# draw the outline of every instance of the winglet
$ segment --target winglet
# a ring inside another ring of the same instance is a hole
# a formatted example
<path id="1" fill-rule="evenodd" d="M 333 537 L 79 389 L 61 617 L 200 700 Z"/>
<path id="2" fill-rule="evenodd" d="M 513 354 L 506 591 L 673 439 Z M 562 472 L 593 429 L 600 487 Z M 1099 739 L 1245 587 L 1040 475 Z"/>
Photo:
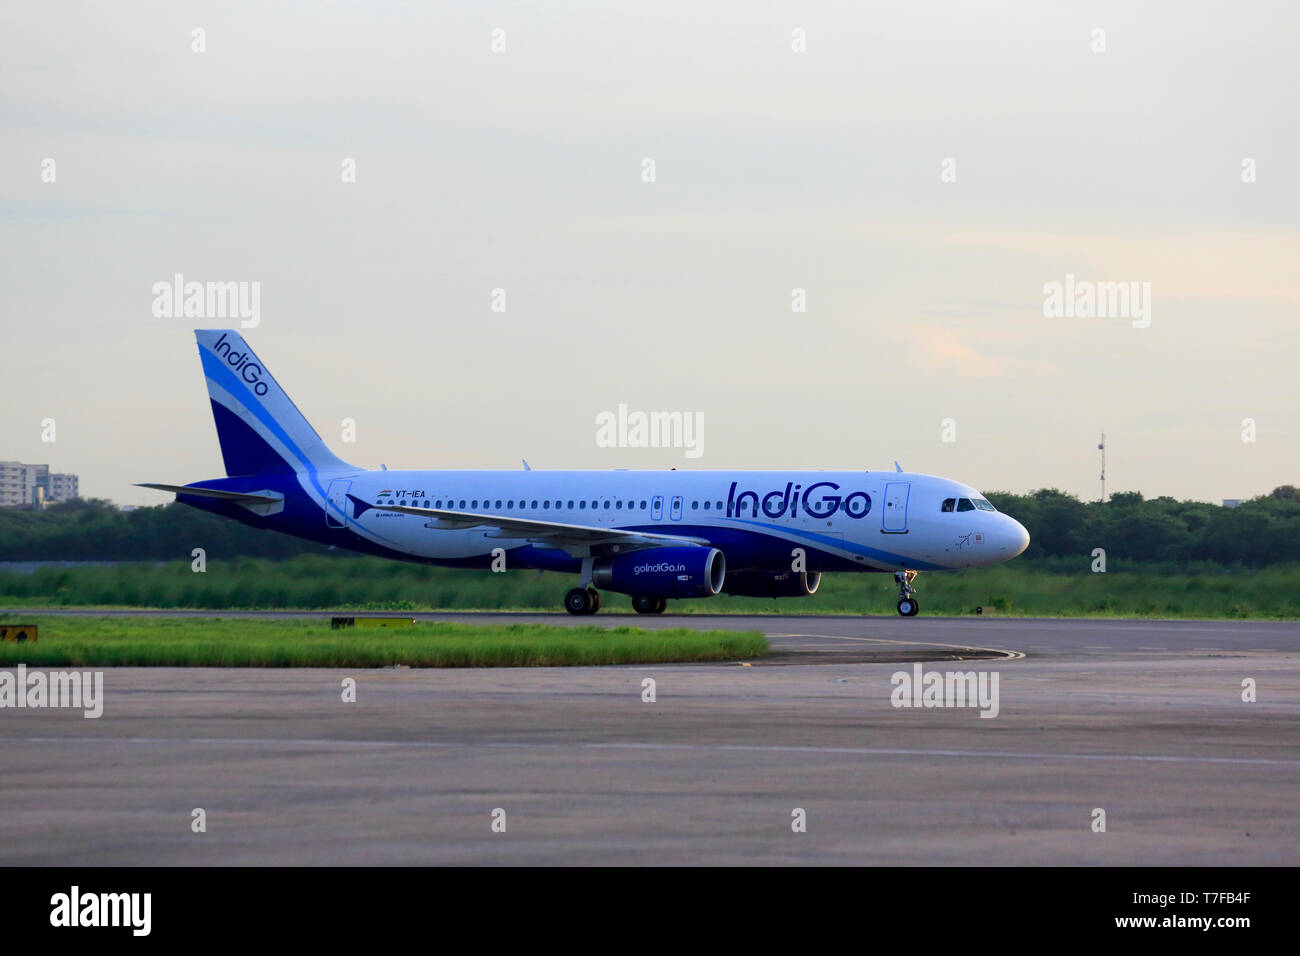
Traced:
<path id="1" fill-rule="evenodd" d="M 899 463 L 896 459 L 894 462 L 896 472 L 901 473 L 903 470 L 899 464 Z"/>
<path id="2" fill-rule="evenodd" d="M 531 471 L 532 469 L 531 467 L 525 459 L 521 459 L 523 465 L 524 471 Z"/>

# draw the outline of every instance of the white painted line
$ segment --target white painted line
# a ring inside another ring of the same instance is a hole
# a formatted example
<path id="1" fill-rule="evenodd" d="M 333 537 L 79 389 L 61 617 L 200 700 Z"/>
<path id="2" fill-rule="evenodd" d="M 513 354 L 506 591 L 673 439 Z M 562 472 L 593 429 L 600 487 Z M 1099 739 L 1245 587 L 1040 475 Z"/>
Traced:
<path id="1" fill-rule="evenodd" d="M 892 645 L 910 647 L 936 647 L 967 651 L 988 652 L 1003 655 L 1005 659 L 1012 660 L 1024 658 L 1023 652 L 1003 649 L 969 645 L 944 643 L 935 641 L 907 641 L 887 639 L 818 634 L 802 634 L 790 633 L 778 634 L 774 633 L 765 635 L 772 638 L 783 637 L 804 637 L 830 640 Z M 1042 647 L 1052 647 L 1055 645 L 1034 645 Z"/>
<path id="2" fill-rule="evenodd" d="M 1268 758 L 1221 757 L 1196 755 L 1134 754 L 904 748 L 837 747 L 827 746 L 613 742 L 577 742 L 543 743 L 527 741 L 496 741 L 490 742 L 263 738 L 65 737 L 32 737 L 0 737 L 5 742 L 102 744 L 106 743 L 255 746 L 290 749 L 312 746 L 339 748 L 443 749 L 604 750 L 737 752 L 744 753 L 795 753 L 859 756 L 967 757 L 981 759 L 1004 759 L 1142 762 L 1300 767 L 1300 760 Z"/>

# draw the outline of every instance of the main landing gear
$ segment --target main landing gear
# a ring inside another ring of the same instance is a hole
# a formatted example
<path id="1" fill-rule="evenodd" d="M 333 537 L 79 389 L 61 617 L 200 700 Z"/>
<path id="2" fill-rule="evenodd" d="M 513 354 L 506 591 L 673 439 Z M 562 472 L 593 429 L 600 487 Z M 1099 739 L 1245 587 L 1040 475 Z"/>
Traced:
<path id="1" fill-rule="evenodd" d="M 899 614 L 906 617 L 917 616 L 919 605 L 915 598 L 911 584 L 919 572 L 915 570 L 895 571 L 894 577 L 899 589 L 900 600 L 898 601 L 897 608 Z"/>
<path id="2" fill-rule="evenodd" d="M 601 596 L 595 588 L 575 588 L 568 591 L 563 602 L 565 610 L 572 615 L 589 615 L 597 613 L 601 607 Z M 633 596 L 632 601 L 633 609 L 640 614 L 661 614 L 667 609 L 667 599 L 660 597 Z"/>
<path id="3" fill-rule="evenodd" d="M 600 611 L 601 603 L 600 595 L 593 585 L 593 575 L 594 559 L 590 555 L 582 559 L 579 581 L 585 586 L 571 589 L 567 592 L 564 599 L 564 608 L 570 615 L 591 615 Z"/>
<path id="4" fill-rule="evenodd" d="M 659 614 L 665 612 L 667 605 L 667 599 L 662 597 L 634 596 L 632 600 L 632 604 L 635 611 L 640 614 Z"/>
<path id="5" fill-rule="evenodd" d="M 572 615 L 588 615 L 595 614 L 601 607 L 600 593 L 593 588 L 574 588 L 567 592 L 564 601 L 564 609 Z"/>

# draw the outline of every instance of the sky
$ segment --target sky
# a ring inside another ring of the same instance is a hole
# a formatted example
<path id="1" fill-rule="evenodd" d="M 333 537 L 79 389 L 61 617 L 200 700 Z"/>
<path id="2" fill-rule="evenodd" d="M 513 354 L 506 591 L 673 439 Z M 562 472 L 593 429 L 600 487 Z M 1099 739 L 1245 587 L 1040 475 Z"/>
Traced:
<path id="1" fill-rule="evenodd" d="M 79 474 L 82 495 L 141 505 L 170 500 L 133 482 L 191 482 L 224 473 L 191 330 L 240 326 L 240 316 L 191 318 L 156 307 L 156 282 L 257 282 L 258 325 L 240 331 L 337 455 L 366 468 L 535 468 L 907 469 L 1016 493 L 1051 487 L 1096 499 L 1100 432 L 1107 434 L 1107 490 L 1210 500 L 1251 497 L 1300 479 L 1296 344 L 1300 334 L 1300 124 L 1295 5 L 1279 3 L 698 3 L 5 3 L 0 18 L 0 456 Z M 699 449 L 605 447 L 597 418 L 623 404 L 633 411 L 680 411 L 704 422 Z M 1046 286 L 1122 282 L 1150 290 L 1121 315 L 1048 314 Z"/>

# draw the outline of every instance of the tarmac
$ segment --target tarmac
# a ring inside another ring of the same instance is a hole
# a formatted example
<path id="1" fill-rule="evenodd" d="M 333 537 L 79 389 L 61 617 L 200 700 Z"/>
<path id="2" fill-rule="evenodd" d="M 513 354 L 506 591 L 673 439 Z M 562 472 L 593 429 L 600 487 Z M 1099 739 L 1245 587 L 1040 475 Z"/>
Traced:
<path id="1" fill-rule="evenodd" d="M 417 614 L 420 619 L 504 618 L 555 623 L 755 629 L 768 633 L 774 654 L 750 662 L 570 668 L 444 669 L 104 668 L 104 716 L 86 720 L 79 709 L 0 710 L 0 865 L 484 864 L 1293 865 L 1300 861 L 1300 626 L 1296 623 L 828 616 L 640 616 L 603 613 L 588 619 L 563 615 Z M 922 706 L 897 706 L 918 662 L 922 673 L 975 673 L 997 706 Z M 356 679 L 355 702 L 344 702 L 344 679 Z M 1243 701 L 1243 681 L 1253 684 L 1256 700 Z"/>

